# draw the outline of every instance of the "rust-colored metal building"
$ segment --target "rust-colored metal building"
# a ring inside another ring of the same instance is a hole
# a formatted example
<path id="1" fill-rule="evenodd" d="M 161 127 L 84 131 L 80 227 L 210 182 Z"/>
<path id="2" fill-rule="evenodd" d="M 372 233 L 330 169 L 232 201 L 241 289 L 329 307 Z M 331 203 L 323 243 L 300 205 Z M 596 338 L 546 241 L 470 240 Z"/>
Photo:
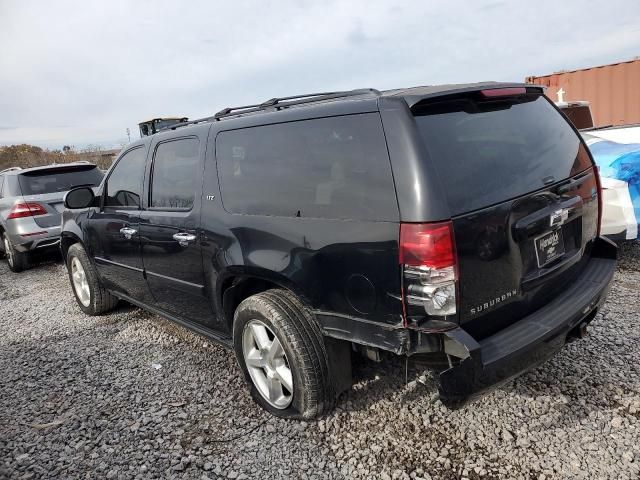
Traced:
<path id="1" fill-rule="evenodd" d="M 555 102 L 562 101 L 567 102 L 585 100 L 590 102 L 595 126 L 599 127 L 611 125 L 624 125 L 640 123 L 640 57 L 634 60 L 567 72 L 561 72 L 543 76 L 533 76 L 527 77 L 526 82 L 547 86 L 546 95 Z"/>

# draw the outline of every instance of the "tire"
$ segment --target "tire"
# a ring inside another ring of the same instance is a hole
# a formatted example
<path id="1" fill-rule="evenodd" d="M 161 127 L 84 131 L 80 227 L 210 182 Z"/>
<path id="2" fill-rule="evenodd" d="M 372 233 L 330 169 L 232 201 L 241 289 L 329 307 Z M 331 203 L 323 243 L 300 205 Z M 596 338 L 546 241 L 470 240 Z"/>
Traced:
<path id="1" fill-rule="evenodd" d="M 234 347 L 237 360 L 250 387 L 253 398 L 261 407 L 276 416 L 284 418 L 309 419 L 319 417 L 333 407 L 335 400 L 326 351 L 321 331 L 313 316 L 293 294 L 285 290 L 274 289 L 254 295 L 241 302 L 234 315 L 233 332 Z M 281 389 L 277 393 L 283 393 L 281 397 L 271 396 L 265 391 L 264 378 L 270 387 L 269 374 L 281 383 Z M 268 355 L 273 352 L 276 338 L 282 348 L 283 358 L 274 358 L 269 365 Z M 256 332 L 266 332 L 267 337 L 260 333 L 267 348 L 259 350 Z M 286 382 L 287 376 L 280 373 L 287 372 L 287 366 L 290 371 L 290 382 Z M 263 361 L 268 364 L 264 366 L 257 365 Z"/>
<path id="2" fill-rule="evenodd" d="M 118 303 L 118 299 L 107 291 L 102 285 L 98 277 L 97 271 L 89 259 L 83 246 L 79 243 L 75 243 L 69 249 L 67 255 L 67 268 L 72 289 L 77 302 L 81 310 L 88 315 L 100 315 L 114 309 Z"/>
<path id="3" fill-rule="evenodd" d="M 4 248 L 7 259 L 8 265 L 11 271 L 15 273 L 19 273 L 28 268 L 29 264 L 29 255 L 26 253 L 16 251 L 13 246 L 7 234 L 3 232 L 2 239 Z"/>

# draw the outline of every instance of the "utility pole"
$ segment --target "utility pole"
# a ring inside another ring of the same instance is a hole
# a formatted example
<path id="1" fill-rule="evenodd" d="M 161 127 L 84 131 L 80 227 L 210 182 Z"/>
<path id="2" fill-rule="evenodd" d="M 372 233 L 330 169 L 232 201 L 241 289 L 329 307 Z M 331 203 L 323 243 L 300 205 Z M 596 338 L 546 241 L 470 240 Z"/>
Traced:
<path id="1" fill-rule="evenodd" d="M 127 126 L 126 131 L 128 138 L 129 143 L 131 142 L 130 135 L 130 130 Z"/>

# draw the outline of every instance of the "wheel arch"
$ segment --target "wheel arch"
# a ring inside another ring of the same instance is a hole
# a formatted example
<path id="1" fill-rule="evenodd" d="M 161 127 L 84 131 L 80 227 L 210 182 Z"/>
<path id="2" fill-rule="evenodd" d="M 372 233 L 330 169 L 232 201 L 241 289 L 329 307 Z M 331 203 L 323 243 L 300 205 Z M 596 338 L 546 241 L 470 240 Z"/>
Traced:
<path id="1" fill-rule="evenodd" d="M 67 256 L 69 248 L 74 244 L 78 243 L 82 244 L 83 243 L 80 237 L 76 234 L 72 232 L 66 231 L 61 232 L 60 247 L 62 254 L 64 262 L 66 263 Z"/>
<path id="2" fill-rule="evenodd" d="M 273 274 L 273 272 L 252 271 L 246 271 L 230 272 L 219 281 L 217 300 L 219 310 L 222 314 L 225 325 L 231 332 L 233 328 L 233 322 L 235 311 L 240 303 L 251 296 L 272 289 L 284 289 L 289 291 L 296 295 L 304 305 L 309 305 L 304 295 L 296 285 L 285 277 Z"/>

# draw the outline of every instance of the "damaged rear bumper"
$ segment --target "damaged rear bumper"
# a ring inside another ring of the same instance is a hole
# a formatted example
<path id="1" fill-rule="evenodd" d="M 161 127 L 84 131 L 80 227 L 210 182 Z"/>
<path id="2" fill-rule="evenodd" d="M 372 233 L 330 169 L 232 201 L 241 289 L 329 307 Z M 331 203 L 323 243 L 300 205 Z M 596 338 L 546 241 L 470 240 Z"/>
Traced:
<path id="1" fill-rule="evenodd" d="M 448 369 L 441 372 L 439 378 L 439 391 L 442 402 L 450 408 L 457 408 L 484 391 L 497 386 L 549 359 L 570 339 L 584 335 L 587 325 L 596 315 L 608 293 L 616 266 L 617 246 L 606 238 L 598 238 L 594 243 L 589 260 L 576 280 L 564 291 L 543 307 L 490 337 L 478 341 L 461 327 L 441 331 L 404 328 L 401 322 L 395 324 L 385 324 L 325 311 L 313 311 L 325 336 L 391 352 L 399 355 L 416 356 L 434 354 L 441 360 L 443 352 L 450 361 Z"/>
<path id="2" fill-rule="evenodd" d="M 442 372 L 439 379 L 439 391 L 442 402 L 450 408 L 457 408 L 484 391 L 497 386 L 549 359 L 573 336 L 584 332 L 584 328 L 595 316 L 609 291 L 616 265 L 617 250 L 614 244 L 605 239 L 598 239 L 590 260 L 578 279 L 565 291 L 545 306 L 509 327 L 488 338 L 477 341 L 461 328 L 444 333 L 444 351 L 462 359 L 459 363 Z"/>

